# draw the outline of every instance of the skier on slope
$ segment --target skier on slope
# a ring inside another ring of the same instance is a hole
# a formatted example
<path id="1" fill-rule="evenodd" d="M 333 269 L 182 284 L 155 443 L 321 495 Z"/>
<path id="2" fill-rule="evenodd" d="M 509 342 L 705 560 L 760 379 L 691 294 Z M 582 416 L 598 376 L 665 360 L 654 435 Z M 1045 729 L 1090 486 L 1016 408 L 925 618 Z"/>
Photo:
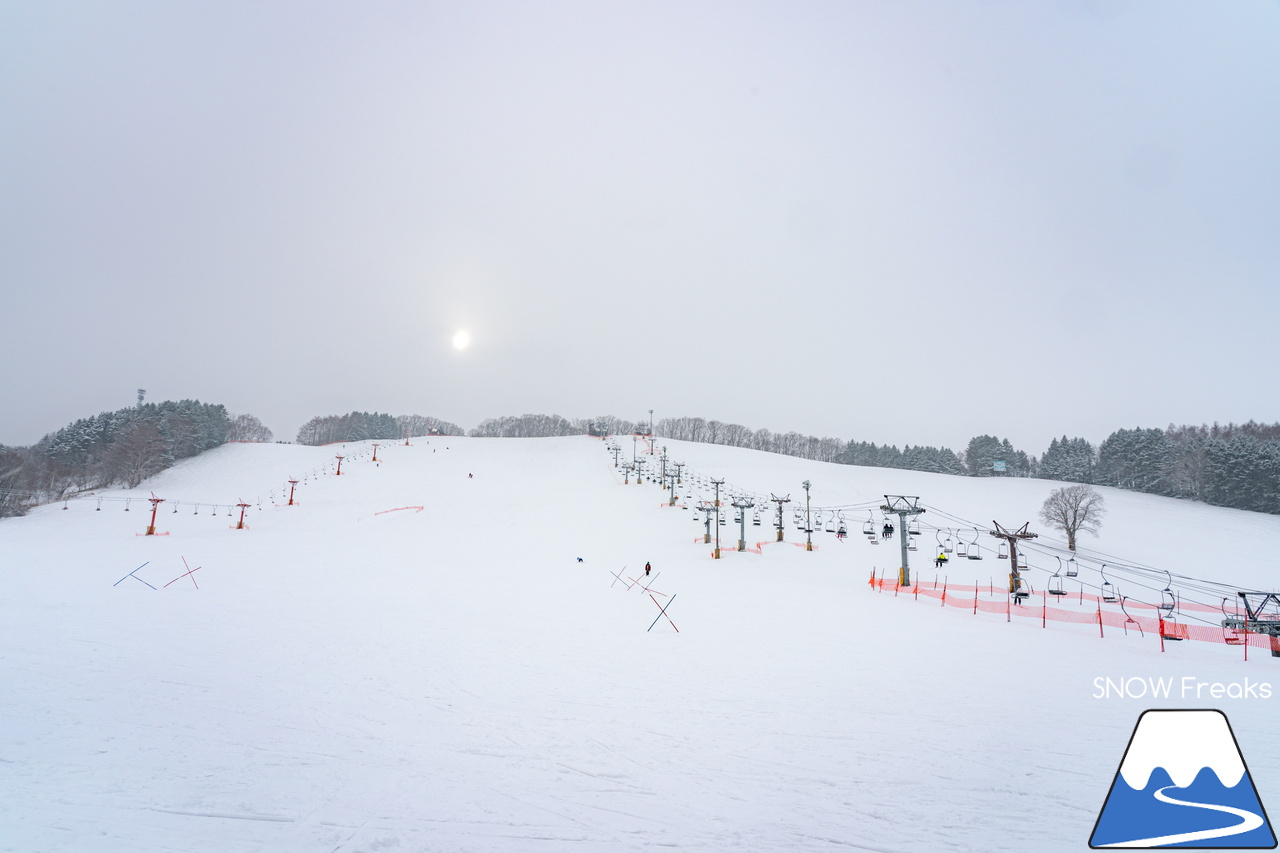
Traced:
<path id="1" fill-rule="evenodd" d="M 651 564 L 648 562 L 646 562 L 645 567 L 645 575 L 649 577 L 651 570 Z"/>

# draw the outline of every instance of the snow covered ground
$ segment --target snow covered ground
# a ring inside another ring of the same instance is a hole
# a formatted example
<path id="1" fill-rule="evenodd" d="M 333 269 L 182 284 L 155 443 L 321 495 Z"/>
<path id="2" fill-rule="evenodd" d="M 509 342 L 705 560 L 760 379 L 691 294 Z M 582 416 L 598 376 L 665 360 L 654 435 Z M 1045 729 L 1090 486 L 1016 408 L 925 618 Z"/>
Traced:
<path id="1" fill-rule="evenodd" d="M 1270 684 L 1280 694 L 1280 660 L 1207 643 L 1177 643 L 1161 655 L 1157 639 L 978 614 L 869 590 L 870 571 L 897 568 L 896 545 L 867 546 L 852 515 L 849 541 L 815 533 L 818 551 L 772 543 L 757 553 L 733 553 L 736 525 L 723 527 L 724 559 L 713 561 L 688 510 L 668 508 L 657 485 L 625 485 L 599 440 L 584 438 L 514 440 L 443 438 L 372 448 L 234 444 L 185 462 L 122 496 L 160 495 L 159 537 L 143 537 L 150 505 L 80 498 L 0 525 L 0 851 L 345 851 L 734 850 L 1083 851 L 1139 713 L 1149 707 L 1221 707 L 1229 716 L 1263 803 L 1280 812 L 1280 699 L 1095 699 L 1094 678 L 1143 676 Z M 961 519 L 1030 522 L 1055 482 L 984 480 L 824 464 L 723 447 L 665 442 L 673 458 L 744 489 L 803 497 L 802 479 L 812 480 L 814 505 L 848 505 L 904 492 Z M 1107 489 L 1109 511 L 1101 536 L 1081 545 L 1175 572 L 1264 588 L 1275 587 L 1280 519 Z M 651 560 L 676 633 L 647 594 L 615 582 L 611 571 L 633 578 Z M 345 452 L 342 476 L 308 475 L 295 507 L 280 507 L 285 479 L 328 464 Z M 248 501 L 249 530 L 234 530 L 226 506 Z M 928 535 L 913 558 L 931 576 Z M 772 538 L 771 528 L 747 526 L 749 543 Z M 1008 570 L 988 559 L 981 578 Z"/>

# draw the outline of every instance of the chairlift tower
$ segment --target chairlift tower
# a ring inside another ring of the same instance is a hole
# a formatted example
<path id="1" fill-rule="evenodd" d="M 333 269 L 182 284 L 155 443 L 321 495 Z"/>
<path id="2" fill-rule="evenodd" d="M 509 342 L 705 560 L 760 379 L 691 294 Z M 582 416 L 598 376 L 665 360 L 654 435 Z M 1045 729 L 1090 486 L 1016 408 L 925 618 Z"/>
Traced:
<path id="1" fill-rule="evenodd" d="M 714 508 L 711 502 L 707 501 L 701 501 L 699 505 L 698 509 L 704 513 L 704 544 L 710 544 L 711 540 L 711 516 Z"/>
<path id="2" fill-rule="evenodd" d="M 739 510 L 740 520 L 740 536 L 737 549 L 741 553 L 746 550 L 745 539 L 745 510 L 754 507 L 754 501 L 747 497 L 742 496 L 732 500 L 732 506 Z"/>
<path id="3" fill-rule="evenodd" d="M 726 483 L 724 479 L 717 480 L 713 478 L 710 481 L 715 489 L 714 509 L 716 518 L 715 529 L 716 527 L 715 546 L 713 554 L 713 559 L 720 559 L 721 555 L 719 531 L 720 521 L 720 510 L 721 502 L 719 497 L 720 491 L 720 486 Z"/>
<path id="4" fill-rule="evenodd" d="M 778 505 L 776 510 L 777 516 L 776 526 L 777 532 L 777 537 L 776 541 L 780 542 L 784 541 L 783 504 L 791 501 L 789 495 L 781 498 L 771 494 L 770 501 L 774 502 Z"/>
<path id="5" fill-rule="evenodd" d="M 812 532 L 812 527 L 810 509 L 810 492 L 811 484 L 809 480 L 805 480 L 802 484 L 806 494 L 805 522 L 806 542 L 806 551 L 812 551 L 813 548 L 811 536 Z"/>
<path id="6" fill-rule="evenodd" d="M 1280 657 L 1280 593 L 1272 592 L 1252 592 L 1238 591 L 1238 600 L 1236 616 L 1225 618 L 1222 623 L 1224 628 L 1247 633 L 1254 633 L 1268 636 L 1272 657 Z M 1239 613 L 1240 605 L 1244 608 L 1245 615 L 1242 619 Z M 1223 612 L 1226 617 L 1225 606 Z"/>
<path id="7" fill-rule="evenodd" d="M 1028 532 L 1029 522 L 1016 529 L 1008 529 L 993 520 L 994 530 L 987 531 L 989 535 L 1007 542 L 1009 549 L 1010 574 L 1009 593 L 1016 596 L 1022 590 L 1024 599 L 1026 596 L 1025 588 L 1018 566 L 1017 541 L 1037 538 L 1038 534 Z"/>
<path id="8" fill-rule="evenodd" d="M 918 506 L 919 496 L 885 495 L 886 503 L 879 508 L 887 514 L 896 514 L 899 519 L 899 532 L 901 563 L 899 575 L 899 585 L 904 586 L 910 585 L 909 548 L 908 517 L 914 518 L 927 510 Z"/>
<path id="9" fill-rule="evenodd" d="M 682 471 L 686 464 L 686 463 L 673 463 L 672 464 L 676 471 L 675 481 L 677 485 L 682 485 Z"/>
<path id="10" fill-rule="evenodd" d="M 668 457 L 666 445 L 662 449 L 662 453 L 660 457 L 661 466 L 660 471 L 660 485 L 666 486 L 666 467 Z"/>

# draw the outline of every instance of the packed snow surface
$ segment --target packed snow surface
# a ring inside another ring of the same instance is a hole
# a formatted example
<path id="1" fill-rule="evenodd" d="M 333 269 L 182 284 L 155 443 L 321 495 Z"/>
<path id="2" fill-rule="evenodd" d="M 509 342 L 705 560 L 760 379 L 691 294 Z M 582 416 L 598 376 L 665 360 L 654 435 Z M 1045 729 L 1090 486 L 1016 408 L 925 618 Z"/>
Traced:
<path id="1" fill-rule="evenodd" d="M 1163 678 L 1280 683 L 1280 660 L 1211 643 L 1172 643 L 1162 655 L 1157 638 L 966 611 L 869 589 L 872 570 L 897 570 L 897 542 L 868 546 L 853 516 L 849 540 L 818 532 L 813 553 L 788 542 L 735 553 L 736 524 L 722 526 L 723 559 L 713 560 L 690 510 L 665 507 L 667 493 L 651 483 L 627 483 L 598 439 L 436 439 L 371 446 L 230 445 L 178 465 L 129 492 L 112 491 L 41 508 L 0 528 L 0 851 L 259 852 L 673 850 L 1083 851 L 1139 714 L 1148 707 L 1220 707 L 1228 714 L 1263 802 L 1280 811 L 1280 714 L 1275 699 L 1096 699 L 1095 678 Z M 802 480 L 812 480 L 814 505 L 848 505 L 906 493 L 957 517 L 1016 526 L 1031 520 L 1056 482 L 978 479 L 825 464 L 723 447 L 666 442 L 671 458 L 745 490 L 803 500 Z M 1280 519 L 1105 489 L 1109 510 L 1100 537 L 1081 544 L 1186 575 L 1274 588 Z M 1000 580 L 1007 567 L 994 559 L 950 569 L 964 582 Z M 152 491 L 161 498 L 157 536 L 145 536 Z M 748 545 L 774 538 L 771 527 L 747 524 Z M 298 506 L 284 506 L 289 475 L 299 476 Z M 916 571 L 933 578 L 927 535 Z M 315 471 L 345 453 L 342 476 Z M 650 592 L 634 583 L 651 561 Z M 249 529 L 233 530 L 243 498 Z"/>

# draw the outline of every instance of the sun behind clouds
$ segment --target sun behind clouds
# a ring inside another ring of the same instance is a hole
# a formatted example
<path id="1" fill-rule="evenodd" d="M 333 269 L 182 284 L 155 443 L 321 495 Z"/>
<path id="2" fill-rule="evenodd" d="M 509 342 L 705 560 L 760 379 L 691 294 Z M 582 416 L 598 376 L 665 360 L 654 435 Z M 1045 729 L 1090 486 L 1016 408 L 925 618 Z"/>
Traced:
<path id="1" fill-rule="evenodd" d="M 452 338 L 452 343 L 455 349 L 460 351 L 466 349 L 470 343 L 471 338 L 469 332 L 463 329 L 459 329 Z"/>

